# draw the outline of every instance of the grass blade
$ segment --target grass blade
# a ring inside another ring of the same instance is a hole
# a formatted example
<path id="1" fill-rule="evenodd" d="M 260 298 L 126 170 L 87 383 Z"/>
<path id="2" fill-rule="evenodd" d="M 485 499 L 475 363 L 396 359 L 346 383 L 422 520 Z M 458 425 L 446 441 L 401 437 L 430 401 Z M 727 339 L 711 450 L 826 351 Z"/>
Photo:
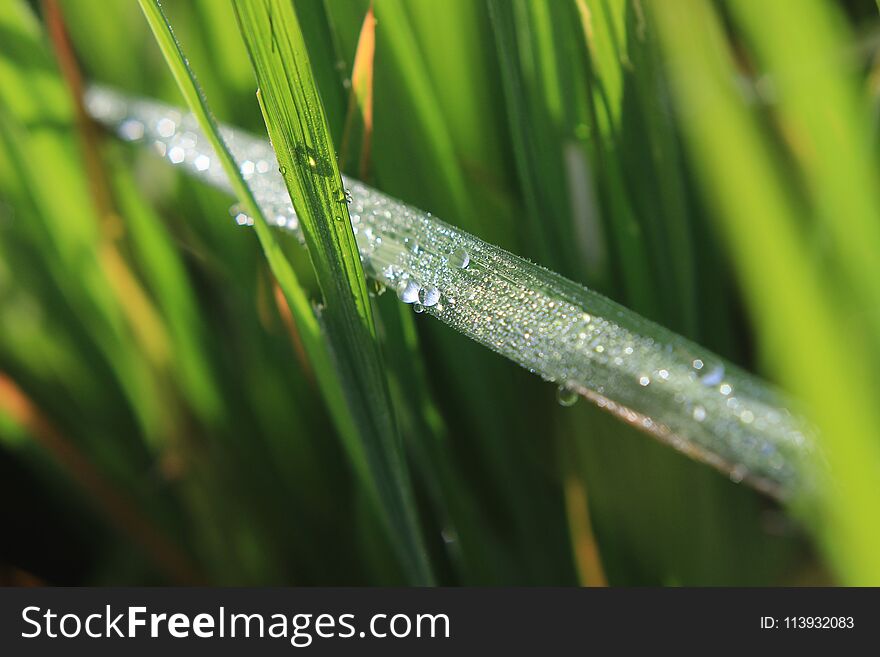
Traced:
<path id="1" fill-rule="evenodd" d="M 641 317 L 622 306 L 559 275 L 498 248 L 350 178 L 345 178 L 351 198 L 359 252 L 376 281 L 397 291 L 401 301 L 413 304 L 416 312 L 436 317 L 460 332 L 552 382 L 584 396 L 631 425 L 692 456 L 771 493 L 800 496 L 812 488 L 813 479 L 801 464 L 812 447 L 809 428 L 785 409 L 785 399 L 770 386 L 705 349 Z M 269 162 L 265 172 L 253 175 L 260 190 L 259 201 L 268 208 L 283 207 L 289 197 L 284 179 L 274 170 L 271 146 L 246 133 L 235 132 L 235 145 Z M 117 116 L 162 115 L 163 106 L 146 100 L 128 104 L 111 91 L 95 90 L 91 101 L 97 108 L 95 115 L 106 121 L 110 118 L 98 101 L 114 97 L 120 104 Z M 180 163 L 187 171 L 218 184 L 197 167 L 196 159 L 205 153 L 195 150 Z M 151 128 L 145 137 L 176 148 L 182 136 L 164 138 Z M 295 218 L 284 220 L 288 230 L 299 231 Z"/>
<path id="2" fill-rule="evenodd" d="M 311 72 L 308 54 L 296 14 L 290 4 L 280 1 L 258 2 L 245 1 L 234 3 L 256 74 L 266 125 L 301 226 L 324 301 L 321 317 L 351 410 L 364 442 L 364 449 L 378 495 L 392 531 L 403 548 L 402 555 L 412 580 L 426 584 L 432 580 L 421 540 L 407 470 L 376 337 L 366 283 L 349 217 L 347 202 L 329 129 Z"/>
<path id="3" fill-rule="evenodd" d="M 343 389 L 322 336 L 320 325 L 309 300 L 281 246 L 270 229 L 263 214 L 216 125 L 205 98 L 159 3 L 153 0 L 141 0 L 141 6 L 159 45 L 189 107 L 219 160 L 218 164 L 223 169 L 234 192 L 248 213 L 254 220 L 254 226 L 267 261 L 283 292 L 289 308 L 295 319 L 304 348 L 309 357 L 329 411 L 344 443 L 357 473 L 363 481 L 369 482 L 368 464 L 358 437 L 358 429 L 345 401 Z"/>
<path id="4" fill-rule="evenodd" d="M 811 250 L 802 234 L 802 207 L 793 200 L 787 176 L 747 101 L 732 84 L 738 74 L 730 45 L 726 42 L 721 21 L 710 6 L 688 0 L 651 4 L 652 10 L 680 105 L 695 109 L 686 116 L 685 135 L 699 170 L 706 198 L 716 206 L 720 222 L 744 282 L 745 290 L 759 328 L 768 361 L 808 406 L 822 432 L 834 483 L 825 487 L 818 528 L 841 572 L 852 583 L 880 582 L 880 533 L 875 522 L 880 458 L 875 438 L 880 419 L 876 409 L 877 385 L 867 360 L 851 354 L 870 354 L 862 335 L 851 329 L 841 312 L 841 302 L 829 289 L 827 271 L 817 271 L 807 255 Z M 802 321 L 806 317 L 822 317 L 821 322 Z"/>

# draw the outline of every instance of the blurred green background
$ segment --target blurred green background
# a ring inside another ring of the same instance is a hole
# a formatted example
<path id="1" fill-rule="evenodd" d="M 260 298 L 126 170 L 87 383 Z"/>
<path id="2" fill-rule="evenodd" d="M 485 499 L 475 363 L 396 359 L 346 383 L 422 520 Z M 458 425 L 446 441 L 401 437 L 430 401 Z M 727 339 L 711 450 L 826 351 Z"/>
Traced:
<path id="1" fill-rule="evenodd" d="M 463 229 L 575 279 L 785 387 L 801 398 L 821 429 L 834 481 L 821 498 L 786 509 L 661 446 L 586 403 L 561 408 L 555 388 L 428 318 L 415 318 L 390 294 L 374 294 L 375 317 L 396 418 L 405 445 L 421 529 L 436 581 L 445 584 L 779 585 L 880 582 L 878 366 L 880 362 L 880 204 L 877 127 L 880 116 L 880 16 L 873 1 L 375 0 L 375 24 L 366 20 L 369 0 L 294 0 L 342 169 Z M 252 230 L 236 226 L 228 214 L 232 199 L 179 174 L 149 150 L 121 144 L 76 120 L 75 74 L 138 95 L 184 104 L 137 3 L 132 0 L 3 1 L 0 5 L 0 576 L 5 583 L 94 584 L 396 584 L 409 582 L 375 504 L 354 471 L 350 447 L 334 429 L 332 400 L 322 397 L 287 308 Z M 168 0 L 162 4 L 218 119 L 265 135 L 250 63 L 232 6 L 223 0 Z M 285 242 L 285 252 L 310 295 L 318 292 L 305 252 Z"/>

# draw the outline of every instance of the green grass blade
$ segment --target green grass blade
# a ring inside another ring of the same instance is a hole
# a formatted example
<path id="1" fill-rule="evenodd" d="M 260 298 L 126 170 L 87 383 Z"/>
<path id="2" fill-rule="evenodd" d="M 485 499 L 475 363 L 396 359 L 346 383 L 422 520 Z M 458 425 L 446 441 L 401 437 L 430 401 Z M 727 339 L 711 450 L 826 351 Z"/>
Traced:
<path id="1" fill-rule="evenodd" d="M 880 335 L 880 195 L 880 165 L 871 141 L 864 139 L 871 129 L 869 108 L 854 64 L 845 60 L 848 44 L 852 42 L 844 17 L 828 3 L 814 0 L 773 2 L 764 7 L 752 2 L 738 0 L 730 4 L 731 13 L 754 50 L 756 62 L 774 89 L 774 106 L 784 133 L 788 137 L 789 151 L 799 166 L 807 193 L 815 209 L 816 230 L 831 243 L 824 250 L 833 260 L 834 269 L 840 272 L 840 294 L 850 295 L 873 322 L 873 335 Z"/>
<path id="2" fill-rule="evenodd" d="M 271 270 L 277 279 L 295 319 L 298 330 L 337 428 L 351 455 L 354 466 L 362 478 L 366 478 L 367 468 L 365 458 L 357 439 L 358 431 L 344 401 L 342 389 L 321 334 L 320 325 L 313 312 L 311 304 L 280 244 L 268 226 L 261 211 L 217 128 L 206 101 L 158 2 L 151 0 L 142 0 L 141 6 L 186 101 L 214 150 L 217 154 L 235 192 L 247 211 L 254 218 L 256 232 Z"/>
<path id="3" fill-rule="evenodd" d="M 308 54 L 296 14 L 289 3 L 274 1 L 263 3 L 244 1 L 235 4 L 243 35 L 253 63 L 260 89 L 261 105 L 272 142 L 302 229 L 325 303 L 320 316 L 364 444 L 364 449 L 381 503 L 412 580 L 427 584 L 431 578 L 415 514 L 415 507 L 376 336 L 366 284 L 350 220 L 347 203 L 325 114 L 311 72 Z"/>
<path id="4" fill-rule="evenodd" d="M 861 335 L 841 312 L 845 298 L 836 298 L 828 284 L 827 269 L 814 266 L 813 251 L 802 234 L 802 206 L 794 201 L 786 172 L 752 109 L 733 83 L 738 73 L 719 18 L 711 7 L 695 1 L 652 3 L 652 10 L 680 105 L 689 109 L 683 128 L 708 201 L 714 205 L 741 276 L 768 361 L 805 404 L 820 427 L 834 483 L 826 486 L 820 509 L 818 530 L 841 575 L 849 582 L 863 584 L 880 582 L 880 533 L 876 521 L 880 457 L 875 437 L 879 423 L 876 378 L 864 356 L 870 352 Z"/>

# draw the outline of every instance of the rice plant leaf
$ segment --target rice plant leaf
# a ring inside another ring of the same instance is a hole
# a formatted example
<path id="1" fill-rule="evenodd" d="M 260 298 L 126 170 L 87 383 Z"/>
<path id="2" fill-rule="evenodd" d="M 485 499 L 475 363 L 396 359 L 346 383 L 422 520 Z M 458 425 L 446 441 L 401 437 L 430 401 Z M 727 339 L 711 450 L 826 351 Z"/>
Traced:
<path id="1" fill-rule="evenodd" d="M 810 249 L 802 232 L 801 206 L 793 199 L 785 168 L 768 143 L 759 119 L 734 84 L 737 74 L 732 49 L 725 37 L 721 21 L 710 5 L 688 0 L 650 4 L 680 106 L 692 108 L 684 124 L 686 141 L 696 162 L 706 199 L 717 209 L 721 229 L 726 236 L 760 332 L 763 351 L 770 364 L 808 406 L 822 433 L 833 482 L 826 482 L 813 519 L 843 577 L 854 583 L 880 582 L 880 532 L 875 521 L 878 504 L 880 456 L 875 437 L 880 421 L 876 406 L 877 384 L 868 359 L 853 355 L 870 353 L 863 336 L 853 329 L 841 313 L 841 301 L 829 287 L 829 277 L 811 265 Z M 845 117 L 848 103 L 835 93 L 823 100 L 824 108 Z M 818 181 L 833 191 L 837 175 L 817 169 Z M 808 50 L 826 41 L 820 38 L 809 41 Z M 804 321 L 813 316 L 823 321 Z"/>
<path id="2" fill-rule="evenodd" d="M 153 0 L 141 0 L 141 6 L 166 60 L 189 106 L 224 170 L 236 195 L 254 220 L 256 231 L 268 263 L 282 290 L 295 320 L 306 351 L 310 358 L 327 405 L 359 475 L 366 480 L 367 467 L 361 446 L 357 438 L 358 432 L 352 416 L 348 411 L 341 385 L 323 339 L 320 326 L 307 295 L 279 243 L 269 227 L 262 212 L 218 129 L 205 99 L 159 3 Z"/>
<path id="3" fill-rule="evenodd" d="M 415 304 L 416 311 L 433 316 L 548 380 L 581 394 L 631 424 L 646 431 L 663 442 L 771 493 L 802 497 L 814 488 L 815 478 L 802 465 L 812 451 L 811 429 L 783 407 L 787 404 L 778 391 L 698 345 L 688 341 L 586 288 L 493 246 L 355 180 L 346 178 L 358 224 L 358 246 L 362 257 L 371 263 L 371 276 L 382 285 L 396 289 L 402 301 Z M 125 110 L 125 102 L 110 90 L 94 90 L 91 100 L 95 116 L 113 126 L 117 122 L 105 108 L 111 98 L 122 104 L 115 116 L 130 117 L 167 111 L 162 105 L 140 100 Z M 289 197 L 284 178 L 270 166 L 259 176 L 260 201 L 270 208 L 284 205 Z M 275 162 L 270 144 L 241 132 L 235 134 L 236 146 L 269 162 Z M 194 150 L 180 163 L 186 170 L 217 185 L 222 182 L 199 167 L 198 158 L 207 157 L 207 150 Z M 173 149 L 185 136 L 163 136 L 152 126 L 144 136 Z M 300 226 L 286 221 L 287 229 L 299 234 Z M 735 393 L 735 403 L 727 401 Z"/>
<path id="4" fill-rule="evenodd" d="M 362 180 L 369 180 L 368 167 L 370 160 L 373 125 L 373 78 L 375 47 L 375 29 L 376 21 L 371 5 L 364 18 L 360 33 L 352 67 L 351 86 L 344 130 L 340 150 L 340 156 L 343 167 L 356 171 Z"/>
<path id="5" fill-rule="evenodd" d="M 324 302 L 321 317 L 350 407 L 364 442 L 364 449 L 378 494 L 410 576 L 421 584 L 432 580 L 420 536 L 408 474 L 376 336 L 370 301 L 348 210 L 347 198 L 336 162 L 336 156 L 317 88 L 312 77 L 308 54 L 296 14 L 290 4 L 279 0 L 260 2 L 245 0 L 234 4 L 256 74 L 264 118 L 306 242 Z"/>

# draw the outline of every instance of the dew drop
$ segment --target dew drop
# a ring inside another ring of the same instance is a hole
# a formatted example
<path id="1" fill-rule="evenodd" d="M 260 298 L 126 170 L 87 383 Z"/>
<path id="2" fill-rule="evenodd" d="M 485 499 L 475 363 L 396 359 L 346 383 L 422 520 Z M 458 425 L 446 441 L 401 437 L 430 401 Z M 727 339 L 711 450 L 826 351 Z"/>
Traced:
<path id="1" fill-rule="evenodd" d="M 278 171 L 282 176 L 286 175 L 286 173 L 287 171 L 285 166 L 279 166 Z"/>
<path id="2" fill-rule="evenodd" d="M 183 162 L 185 158 L 185 151 L 182 147 L 178 146 L 173 146 L 168 152 L 168 159 L 174 164 L 179 164 Z"/>
<path id="3" fill-rule="evenodd" d="M 575 391 L 563 386 L 559 386 L 556 393 L 557 402 L 564 407 L 569 407 L 574 405 L 577 401 L 579 397 Z"/>
<path id="4" fill-rule="evenodd" d="M 724 374 L 724 365 L 718 365 L 699 379 L 701 383 L 706 386 L 714 386 L 718 384 L 722 381 Z"/>
<path id="5" fill-rule="evenodd" d="M 741 465 L 736 465 L 731 471 L 729 475 L 730 480 L 736 483 L 742 482 L 745 477 L 748 473 L 747 469 Z"/>
<path id="6" fill-rule="evenodd" d="M 419 252 L 419 247 L 418 243 L 416 239 L 407 237 L 403 241 L 405 246 L 411 253 L 416 254 Z"/>
<path id="7" fill-rule="evenodd" d="M 399 285 L 397 289 L 398 298 L 405 303 L 409 304 L 417 302 L 419 298 L 419 285 L 411 280 L 404 280 Z"/>
<path id="8" fill-rule="evenodd" d="M 470 257 L 468 252 L 465 249 L 459 248 L 449 254 L 448 258 L 448 262 L 451 267 L 462 269 L 467 268 L 470 262 Z"/>
<path id="9" fill-rule="evenodd" d="M 168 118 L 161 118 L 157 124 L 156 129 L 159 136 L 166 139 L 172 137 L 176 131 L 176 125 L 174 121 Z"/>
<path id="10" fill-rule="evenodd" d="M 647 387 L 650 383 L 650 378 L 647 376 L 642 375 L 639 380 L 639 384 L 644 387 Z"/>
<path id="11" fill-rule="evenodd" d="M 124 140 L 131 141 L 136 141 L 143 138 L 145 130 L 143 123 L 137 120 L 131 119 L 127 119 L 119 126 L 119 134 Z"/>
<path id="12" fill-rule="evenodd" d="M 701 422 L 705 420 L 706 416 L 706 409 L 702 406 L 699 405 L 694 408 L 693 413 L 693 417 L 697 422 Z"/>
<path id="13" fill-rule="evenodd" d="M 441 293 L 436 287 L 430 287 L 426 288 L 421 288 L 418 293 L 418 299 L 420 303 L 427 307 L 436 305 L 440 299 Z"/>
<path id="14" fill-rule="evenodd" d="M 424 312 L 425 312 L 425 307 L 420 303 L 414 303 L 413 305 L 413 309 L 415 313 L 420 314 Z"/>

